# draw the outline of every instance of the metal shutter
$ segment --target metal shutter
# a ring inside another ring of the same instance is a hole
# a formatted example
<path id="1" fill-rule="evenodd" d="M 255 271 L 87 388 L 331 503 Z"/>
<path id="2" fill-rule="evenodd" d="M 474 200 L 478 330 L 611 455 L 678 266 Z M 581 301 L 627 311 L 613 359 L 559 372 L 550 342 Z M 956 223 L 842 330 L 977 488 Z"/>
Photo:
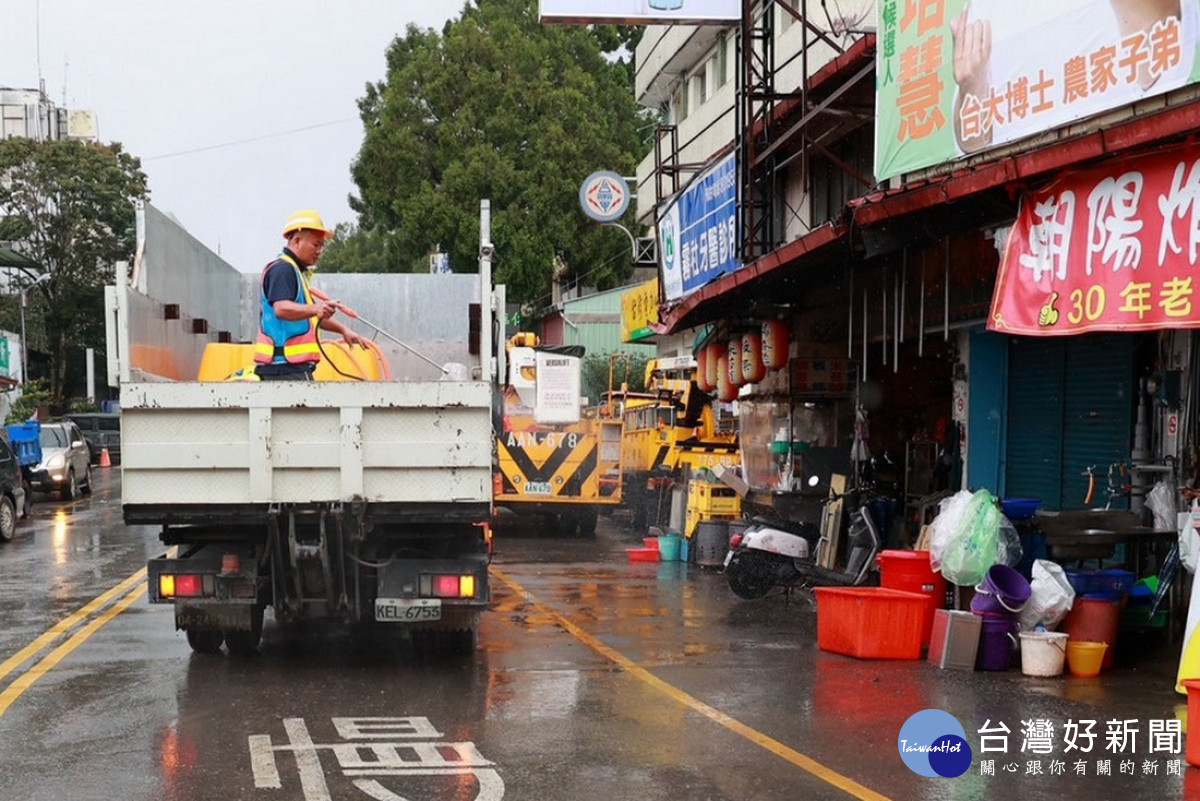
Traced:
<path id="1" fill-rule="evenodd" d="M 1006 497 L 1039 497 L 1049 509 L 1083 509 L 1087 490 L 1086 467 L 1094 466 L 1099 477 L 1093 506 L 1104 506 L 1107 465 L 1130 457 L 1131 449 L 1135 353 L 1139 338 L 1128 334 L 1101 334 L 1051 339 L 1013 339 L 1010 344 Z"/>
<path id="2" fill-rule="evenodd" d="M 1062 509 L 1084 508 L 1087 489 L 1086 467 L 1093 466 L 1098 477 L 1092 507 L 1104 507 L 1106 500 L 1106 473 L 1110 464 L 1131 459 L 1135 378 L 1134 361 L 1138 337 L 1131 335 L 1107 334 L 1071 338 L 1067 350 L 1064 417 L 1065 431 L 1062 467 Z M 1122 497 L 1113 501 L 1113 508 L 1128 508 L 1128 497 Z"/>
<path id="3" fill-rule="evenodd" d="M 1048 508 L 1057 508 L 1062 494 L 1062 469 L 1065 347 L 1063 338 L 1015 338 L 1010 341 L 1009 358 L 1008 425 L 1007 430 L 1005 484 L 1004 496 L 1012 498 L 1041 498 Z"/>

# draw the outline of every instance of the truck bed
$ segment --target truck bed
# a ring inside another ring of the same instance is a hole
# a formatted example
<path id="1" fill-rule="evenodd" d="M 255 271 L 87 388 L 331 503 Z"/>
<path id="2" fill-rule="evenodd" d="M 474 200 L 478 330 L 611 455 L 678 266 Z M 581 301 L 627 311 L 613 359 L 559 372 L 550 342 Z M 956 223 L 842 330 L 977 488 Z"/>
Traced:
<path id="1" fill-rule="evenodd" d="M 121 386 L 122 434 L 122 500 L 127 524 L 203 523 L 232 514 L 250 524 L 279 505 L 360 504 L 371 519 L 486 520 L 491 502 L 491 392 L 487 383 L 467 381 L 418 381 L 414 382 L 202 382 L 126 383 Z"/>

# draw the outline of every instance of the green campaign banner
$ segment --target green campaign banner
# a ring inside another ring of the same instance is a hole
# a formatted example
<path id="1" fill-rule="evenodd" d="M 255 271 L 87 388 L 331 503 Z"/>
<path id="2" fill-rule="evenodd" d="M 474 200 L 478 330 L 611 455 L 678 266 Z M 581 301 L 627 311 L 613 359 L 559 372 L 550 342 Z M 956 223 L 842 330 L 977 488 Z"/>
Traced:
<path id="1" fill-rule="evenodd" d="M 875 172 L 878 181 L 937 165 L 1041 133 L 1200 81 L 1197 47 L 1200 40 L 1200 0 L 879 0 L 878 21 Z"/>

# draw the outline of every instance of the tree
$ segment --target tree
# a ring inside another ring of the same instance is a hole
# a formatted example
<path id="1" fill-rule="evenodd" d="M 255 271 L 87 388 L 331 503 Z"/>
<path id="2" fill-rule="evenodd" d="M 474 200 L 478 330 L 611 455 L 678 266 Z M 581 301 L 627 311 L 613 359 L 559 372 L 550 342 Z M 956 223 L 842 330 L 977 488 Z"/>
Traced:
<path id="1" fill-rule="evenodd" d="M 40 379 L 26 382 L 18 399 L 12 403 L 4 423 L 20 423 L 32 419 L 42 407 L 50 406 L 51 398 L 45 382 Z"/>
<path id="2" fill-rule="evenodd" d="M 335 230 L 336 236 L 329 241 L 321 255 L 319 267 L 322 272 L 341 273 L 365 273 L 416 272 L 428 269 L 428 261 L 421 264 L 408 264 L 397 251 L 393 235 L 381 228 L 361 229 L 351 224 L 343 223 L 337 225 Z"/>
<path id="3" fill-rule="evenodd" d="M 51 276 L 28 291 L 30 309 L 42 308 L 41 322 L 50 362 L 49 388 L 54 407 L 63 408 L 68 354 L 72 349 L 102 343 L 104 336 L 103 286 L 113 280 L 113 266 L 119 261 L 132 261 L 135 245 L 135 217 L 133 200 L 148 198 L 147 184 L 138 159 L 124 152 L 120 144 L 98 144 L 76 140 L 38 141 L 16 138 L 0 141 L 0 238 L 19 243 L 23 253 Z M 37 269 L 21 269 L 26 286 L 39 277 Z"/>
<path id="4" fill-rule="evenodd" d="M 631 269 L 627 238 L 587 218 L 578 206 L 578 189 L 588 174 L 600 168 L 631 176 L 647 146 L 640 132 L 641 115 L 633 99 L 632 71 L 627 60 L 614 54 L 636 40 L 636 34 L 605 28 L 540 24 L 536 0 L 478 0 L 439 33 L 411 26 L 388 47 L 386 80 L 368 86 L 359 106 L 365 129 L 364 142 L 351 171 L 362 196 L 350 199 L 364 229 L 390 231 L 400 270 L 426 264 L 426 256 L 437 249 L 447 253 L 454 271 L 473 272 L 478 259 L 480 198 L 491 199 L 493 243 L 496 247 L 495 279 L 508 285 L 508 299 L 524 303 L 546 294 L 556 256 L 566 263 L 569 277 L 605 288 L 619 285 Z"/>
<path id="5" fill-rule="evenodd" d="M 614 391 L 620 391 L 622 383 L 628 383 L 628 391 L 635 392 L 645 391 L 645 369 L 650 357 L 642 352 L 627 354 L 622 352 L 618 354 L 602 353 L 587 353 L 581 363 L 581 394 L 589 398 L 591 403 L 598 403 L 603 395 L 609 390 L 610 373 Z"/>

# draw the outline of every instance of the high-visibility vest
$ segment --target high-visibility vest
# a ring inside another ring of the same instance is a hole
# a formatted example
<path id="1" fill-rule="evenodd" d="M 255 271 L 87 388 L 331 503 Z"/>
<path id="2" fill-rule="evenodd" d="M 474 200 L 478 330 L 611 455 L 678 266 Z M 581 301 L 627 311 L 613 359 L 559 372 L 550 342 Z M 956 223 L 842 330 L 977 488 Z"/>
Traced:
<path id="1" fill-rule="evenodd" d="M 316 318 L 311 317 L 300 320 L 283 320 L 276 315 L 273 307 L 266 297 L 265 286 L 266 273 L 277 261 L 265 266 L 260 284 L 261 323 L 254 356 L 255 362 L 261 364 L 301 364 L 320 361 L 321 356 L 317 339 Z M 307 305 L 313 303 L 307 283 L 296 261 L 285 253 L 279 259 L 292 265 L 297 275 L 298 287 L 296 302 Z"/>

